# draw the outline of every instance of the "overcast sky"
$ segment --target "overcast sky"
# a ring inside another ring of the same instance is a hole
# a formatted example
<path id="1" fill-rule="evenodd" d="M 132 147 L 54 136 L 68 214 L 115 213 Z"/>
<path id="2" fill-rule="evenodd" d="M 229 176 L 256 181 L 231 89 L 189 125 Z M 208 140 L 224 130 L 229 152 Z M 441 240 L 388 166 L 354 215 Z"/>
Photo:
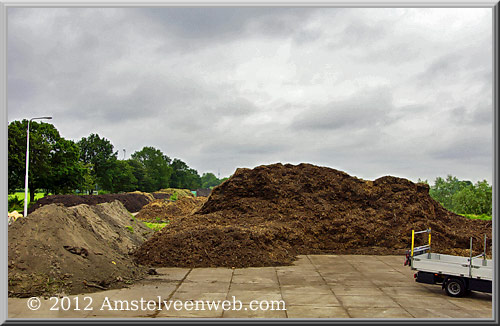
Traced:
<path id="1" fill-rule="evenodd" d="M 372 179 L 385 175 L 433 181 L 436 176 L 455 175 L 461 179 L 492 181 L 493 156 L 492 145 L 492 9 L 302 8 L 8 8 L 8 121 L 48 115 L 62 136 L 76 141 L 94 132 L 110 140 L 122 159 L 145 146 L 154 146 L 172 158 L 180 158 L 200 173 L 207 172 L 228 176 L 239 167 L 254 167 L 261 164 L 306 162 L 338 169 L 360 178 Z"/>

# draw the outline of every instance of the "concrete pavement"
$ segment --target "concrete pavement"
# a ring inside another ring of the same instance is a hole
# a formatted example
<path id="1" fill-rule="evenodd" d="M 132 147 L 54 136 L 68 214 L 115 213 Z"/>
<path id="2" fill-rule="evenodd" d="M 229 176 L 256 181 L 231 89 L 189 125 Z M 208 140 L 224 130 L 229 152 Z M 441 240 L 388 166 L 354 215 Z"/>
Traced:
<path id="1" fill-rule="evenodd" d="M 71 296 L 66 299 L 40 299 L 40 309 L 32 310 L 28 309 L 28 299 L 8 298 L 8 318 L 193 318 L 409 318 L 492 318 L 492 294 L 475 293 L 463 298 L 453 298 L 446 296 L 439 285 L 428 285 L 415 283 L 412 272 L 408 266 L 403 266 L 404 256 L 316 255 L 303 255 L 291 266 L 235 269 L 225 268 L 158 268 L 159 275 L 154 275 L 128 288 Z M 192 305 L 197 300 L 237 300 L 239 304 L 228 309 L 221 306 L 196 310 Z M 164 301 L 186 303 L 179 309 L 166 308 Z M 283 303 L 285 309 L 271 310 L 271 304 L 280 309 L 279 303 Z M 133 301 L 137 301 L 138 309 L 134 310 Z M 112 305 L 120 299 L 120 307 Z M 143 305 L 150 300 L 149 306 Z"/>

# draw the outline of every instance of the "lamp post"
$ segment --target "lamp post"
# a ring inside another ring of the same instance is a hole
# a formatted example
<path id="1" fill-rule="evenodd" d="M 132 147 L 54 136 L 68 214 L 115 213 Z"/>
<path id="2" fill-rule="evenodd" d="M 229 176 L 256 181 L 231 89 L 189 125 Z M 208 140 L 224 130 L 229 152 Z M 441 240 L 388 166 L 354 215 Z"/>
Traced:
<path id="1" fill-rule="evenodd" d="M 28 216 L 27 215 L 28 199 L 28 177 L 29 157 L 29 132 L 30 122 L 33 120 L 52 119 L 52 117 L 36 117 L 38 118 L 33 118 L 28 121 L 27 132 L 27 142 L 26 159 L 26 163 L 25 184 L 25 189 L 24 210 L 24 217 Z"/>

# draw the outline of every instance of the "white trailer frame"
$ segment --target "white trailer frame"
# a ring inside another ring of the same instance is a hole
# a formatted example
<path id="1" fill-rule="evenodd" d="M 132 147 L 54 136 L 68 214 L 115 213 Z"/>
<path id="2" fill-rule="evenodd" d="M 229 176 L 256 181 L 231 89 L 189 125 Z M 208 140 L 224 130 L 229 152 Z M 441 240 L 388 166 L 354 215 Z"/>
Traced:
<path id="1" fill-rule="evenodd" d="M 412 230 L 412 243 L 411 250 L 407 255 L 407 260 L 412 270 L 417 271 L 415 278 L 417 282 L 432 284 L 437 284 L 441 283 L 447 294 L 451 296 L 461 296 L 472 290 L 491 293 L 492 280 L 493 276 L 493 261 L 486 258 L 486 235 L 484 243 L 484 250 L 482 254 L 472 257 L 472 237 L 470 240 L 470 257 L 466 257 L 434 253 L 430 253 L 431 245 L 431 229 L 416 232 Z M 429 244 L 414 248 L 414 236 L 419 233 L 428 233 Z"/>

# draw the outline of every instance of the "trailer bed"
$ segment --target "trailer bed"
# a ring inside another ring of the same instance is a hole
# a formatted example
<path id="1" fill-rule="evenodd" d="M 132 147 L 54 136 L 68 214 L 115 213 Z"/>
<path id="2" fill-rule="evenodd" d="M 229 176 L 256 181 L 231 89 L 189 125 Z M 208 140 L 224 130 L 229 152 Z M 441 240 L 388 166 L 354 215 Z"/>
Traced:
<path id="1" fill-rule="evenodd" d="M 471 266 L 469 263 L 469 258 L 465 257 L 434 253 L 423 253 L 413 257 L 411 267 L 415 270 L 424 272 L 451 275 L 462 277 L 492 281 L 493 271 L 493 264 L 492 260 L 480 258 L 473 259 Z"/>

